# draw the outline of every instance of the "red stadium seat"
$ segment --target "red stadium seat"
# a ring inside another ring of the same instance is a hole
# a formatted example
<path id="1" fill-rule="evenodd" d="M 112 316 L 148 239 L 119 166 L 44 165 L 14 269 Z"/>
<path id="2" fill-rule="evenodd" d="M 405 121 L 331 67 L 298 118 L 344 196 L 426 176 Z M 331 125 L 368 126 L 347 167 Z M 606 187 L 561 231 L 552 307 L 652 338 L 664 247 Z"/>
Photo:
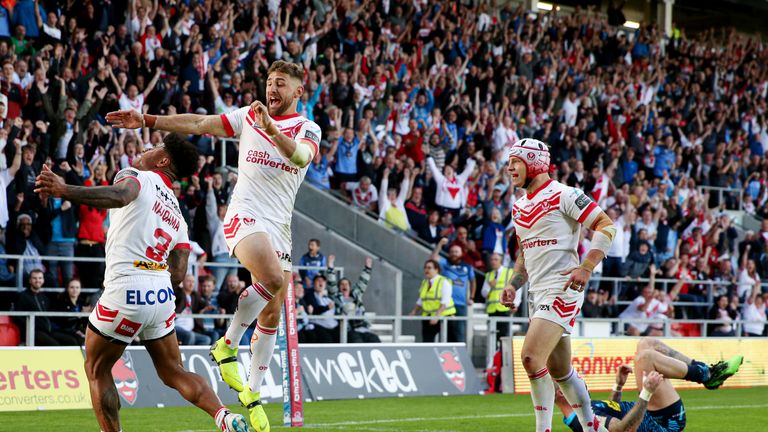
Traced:
<path id="1" fill-rule="evenodd" d="M 0 346 L 18 346 L 21 341 L 20 332 L 19 328 L 13 323 L 10 317 L 6 316 L 0 316 Z"/>

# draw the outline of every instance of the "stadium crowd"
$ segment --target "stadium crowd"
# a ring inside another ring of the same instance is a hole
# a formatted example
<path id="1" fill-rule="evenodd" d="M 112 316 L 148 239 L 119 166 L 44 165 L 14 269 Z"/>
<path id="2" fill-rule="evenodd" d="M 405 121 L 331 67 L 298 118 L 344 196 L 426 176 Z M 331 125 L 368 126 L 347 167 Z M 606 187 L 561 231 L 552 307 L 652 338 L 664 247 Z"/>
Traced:
<path id="1" fill-rule="evenodd" d="M 324 141 L 307 174 L 307 181 L 320 188 L 336 190 L 358 207 L 372 212 L 384 223 L 433 244 L 459 249 L 460 261 L 478 270 L 474 287 L 484 287 L 485 273 L 510 265 L 516 253 L 509 207 L 522 192 L 511 189 L 503 149 L 520 137 L 533 137 L 550 144 L 553 178 L 583 189 L 622 227 L 599 275 L 630 278 L 659 277 L 691 280 L 668 293 L 638 283 L 624 284 L 619 299 L 648 302 L 699 301 L 715 288 L 718 301 L 707 307 L 657 308 L 663 314 L 693 317 L 765 317 L 764 293 L 752 287 L 768 277 L 768 128 L 766 117 L 768 47 L 731 30 L 711 30 L 689 38 L 682 29 L 668 39 L 652 24 L 630 32 L 611 25 L 593 9 L 533 14 L 511 4 L 496 10 L 481 2 L 336 0 L 240 1 L 187 2 L 122 0 L 77 2 L 12 0 L 0 3 L 0 226 L 3 230 L 2 252 L 24 255 L 22 280 L 33 286 L 70 287 L 75 276 L 83 288 L 102 287 L 103 263 L 67 261 L 67 257 L 103 257 L 108 212 L 55 199 L 42 200 L 33 191 L 35 177 L 46 164 L 70 183 L 88 186 L 108 184 L 119 169 L 129 166 L 140 148 L 160 143 L 160 131 L 111 129 L 103 120 L 106 112 L 129 108 L 158 114 L 187 113 L 221 114 L 264 98 L 267 65 L 278 58 L 305 64 L 307 73 L 299 111 L 322 126 Z M 230 263 L 220 223 L 237 176 L 235 170 L 216 168 L 223 164 L 236 166 L 236 145 L 228 144 L 226 161 L 221 161 L 212 136 L 190 137 L 201 151 L 196 174 L 173 185 L 195 243 L 195 260 Z M 183 283 L 187 309 L 230 311 L 236 304 L 237 274 L 213 268 L 208 277 Z M 343 306 L 345 301 L 318 295 L 331 276 L 297 277 L 313 310 Z M 585 305 L 585 315 L 619 316 L 611 287 L 594 285 Z M 187 343 L 204 343 L 222 323 L 182 320 L 179 335 Z M 737 208 L 764 220 L 759 231 L 740 234 L 724 211 Z M 68 287 L 54 307 L 86 311 L 96 300 L 74 296 Z M 0 284 L 15 286 L 19 262 L 1 260 Z M 0 310 L 23 304 L 42 305 L 3 293 Z M 482 290 L 472 289 L 473 298 L 454 294 L 465 305 L 482 300 Z M 729 188 L 722 200 L 716 191 L 702 193 L 698 186 Z M 42 261 L 39 255 L 63 256 L 64 261 Z M 712 287 L 695 281 L 726 281 Z M 590 235 L 586 235 L 579 250 L 586 251 Z"/>

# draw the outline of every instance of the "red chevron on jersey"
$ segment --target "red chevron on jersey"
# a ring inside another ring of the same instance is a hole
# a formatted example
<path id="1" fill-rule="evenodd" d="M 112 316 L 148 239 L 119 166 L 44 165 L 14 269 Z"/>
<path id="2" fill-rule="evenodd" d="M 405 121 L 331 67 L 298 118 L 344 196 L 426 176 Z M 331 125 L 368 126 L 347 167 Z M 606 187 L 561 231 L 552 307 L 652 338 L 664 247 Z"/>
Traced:
<path id="1" fill-rule="evenodd" d="M 521 209 L 519 213 L 519 217 L 514 222 L 525 228 L 530 228 L 545 215 L 551 212 L 559 209 L 560 203 L 560 193 L 558 192 L 557 194 L 536 204 L 532 209 L 526 211 Z"/>
<path id="2" fill-rule="evenodd" d="M 96 314 L 96 318 L 100 321 L 109 322 L 113 322 L 117 315 L 119 311 L 117 310 L 110 309 L 104 306 L 100 303 L 97 303 Z"/>
<path id="3" fill-rule="evenodd" d="M 576 310 L 577 306 L 576 307 L 577 301 L 570 302 L 566 303 L 560 297 L 556 297 L 555 301 L 553 303 L 552 308 L 560 317 L 564 318 L 571 315 Z"/>

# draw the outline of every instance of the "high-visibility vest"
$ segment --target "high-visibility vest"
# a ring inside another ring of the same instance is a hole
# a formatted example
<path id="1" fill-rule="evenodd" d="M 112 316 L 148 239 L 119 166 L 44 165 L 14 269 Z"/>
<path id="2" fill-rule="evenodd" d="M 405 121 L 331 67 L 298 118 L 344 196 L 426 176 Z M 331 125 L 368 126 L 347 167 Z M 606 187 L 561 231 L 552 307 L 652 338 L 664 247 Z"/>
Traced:
<path id="1" fill-rule="evenodd" d="M 501 294 L 506 286 L 514 271 L 513 269 L 501 266 L 498 270 L 485 273 L 485 280 L 488 281 L 495 279 L 495 285 L 491 287 L 486 300 L 486 311 L 488 314 L 500 312 L 507 312 L 511 309 L 501 304 L 500 300 Z"/>
<path id="2" fill-rule="evenodd" d="M 422 281 L 420 292 L 420 298 L 422 302 L 422 316 L 435 316 L 441 305 L 442 291 L 443 282 L 447 280 L 445 277 L 438 275 L 435 279 L 434 283 L 430 284 L 429 280 L 426 279 Z M 440 316 L 452 316 L 456 314 L 456 310 L 454 304 L 453 299 L 449 297 L 449 303 Z"/>

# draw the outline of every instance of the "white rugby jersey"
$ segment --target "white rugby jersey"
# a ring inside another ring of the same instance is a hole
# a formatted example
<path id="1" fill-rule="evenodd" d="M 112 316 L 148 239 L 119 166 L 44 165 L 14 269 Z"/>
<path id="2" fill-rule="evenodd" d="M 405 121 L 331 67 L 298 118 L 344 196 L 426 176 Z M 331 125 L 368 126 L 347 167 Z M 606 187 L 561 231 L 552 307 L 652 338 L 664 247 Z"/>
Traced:
<path id="1" fill-rule="evenodd" d="M 529 291 L 539 291 L 551 288 L 562 288 L 570 276 L 561 276 L 560 273 L 580 264 L 577 252 L 580 224 L 590 228 L 599 214 L 597 205 L 582 191 L 550 179 L 533 193 L 525 195 L 516 201 L 512 207 L 512 216 L 524 258 L 530 284 Z"/>
<path id="2" fill-rule="evenodd" d="M 162 173 L 149 171 L 141 171 L 134 168 L 126 168 L 117 173 L 114 184 L 124 181 L 136 181 L 140 187 L 139 195 L 135 200 L 122 208 L 110 209 L 109 215 L 110 221 L 106 244 L 106 260 L 105 287 L 110 282 L 125 276 L 148 276 L 169 277 L 167 258 L 170 251 L 177 248 L 190 248 L 187 225 L 182 216 L 178 202 L 173 192 L 170 179 Z"/>
<path id="3" fill-rule="evenodd" d="M 220 115 L 228 136 L 240 136 L 239 153 L 238 180 L 233 192 L 230 205 L 241 205 L 256 211 L 265 218 L 284 224 L 290 223 L 296 195 L 309 166 L 301 168 L 282 155 L 271 139 L 264 130 L 258 127 L 255 121 L 255 114 L 250 107 L 244 107 L 230 113 Z M 305 142 L 312 148 L 312 159 L 318 151 L 321 135 L 320 127 L 315 123 L 296 113 L 285 116 L 276 116 L 272 118 L 275 125 L 281 132 L 298 143 Z"/>

